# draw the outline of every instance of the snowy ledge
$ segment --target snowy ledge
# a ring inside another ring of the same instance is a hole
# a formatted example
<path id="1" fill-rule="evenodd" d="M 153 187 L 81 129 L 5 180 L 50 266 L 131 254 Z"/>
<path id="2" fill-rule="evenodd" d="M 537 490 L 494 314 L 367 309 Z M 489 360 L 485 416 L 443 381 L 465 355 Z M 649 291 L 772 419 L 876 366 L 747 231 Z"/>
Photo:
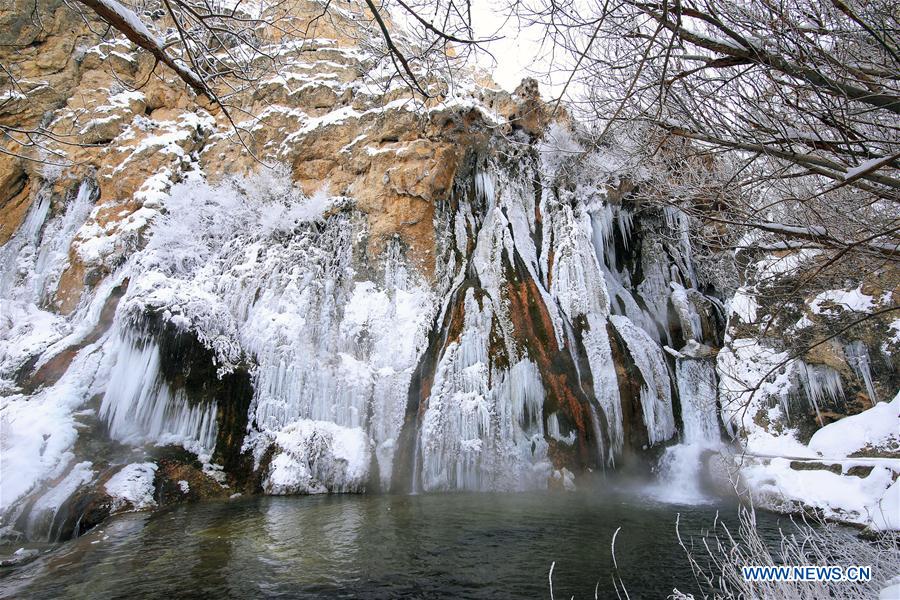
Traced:
<path id="1" fill-rule="evenodd" d="M 799 451 L 795 456 L 784 456 L 784 444 L 773 444 L 771 453 L 757 451 L 743 455 L 744 465 L 740 473 L 749 488 L 754 501 L 767 508 L 781 512 L 810 510 L 826 518 L 879 531 L 900 529 L 900 456 L 896 457 L 900 444 L 900 392 L 892 401 L 878 403 L 873 408 L 830 424 L 819 430 L 805 447 L 796 441 Z M 859 456 L 880 452 L 888 456 Z"/>

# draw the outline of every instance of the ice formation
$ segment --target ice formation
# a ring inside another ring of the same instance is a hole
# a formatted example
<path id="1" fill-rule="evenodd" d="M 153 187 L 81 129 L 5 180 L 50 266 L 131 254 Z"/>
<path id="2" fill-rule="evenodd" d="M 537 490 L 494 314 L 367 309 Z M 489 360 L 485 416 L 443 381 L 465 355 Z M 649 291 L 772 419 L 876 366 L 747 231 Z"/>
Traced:
<path id="1" fill-rule="evenodd" d="M 650 443 L 653 444 L 670 439 L 675 434 L 675 422 L 672 407 L 671 383 L 664 353 L 661 347 L 643 330 L 635 326 L 626 316 L 612 316 L 611 320 L 626 343 L 631 354 L 641 373 L 644 383 L 640 390 L 644 421 L 646 426 Z M 701 408 L 709 411 L 705 418 L 715 418 L 715 391 L 713 388 L 713 402 L 711 407 L 706 405 Z M 681 395 L 683 405 L 687 402 L 693 404 L 694 400 L 682 390 Z M 681 369 L 679 364 L 678 379 L 679 386 L 683 385 Z M 695 389 L 688 389 L 689 394 Z M 685 427 L 687 432 L 687 421 Z"/>
<path id="2" fill-rule="evenodd" d="M 821 422 L 820 406 L 823 401 L 828 401 L 832 404 L 843 398 L 844 394 L 840 374 L 832 368 L 825 365 L 811 365 L 798 360 L 799 378 L 807 399 L 812 405 Z"/>
<path id="3" fill-rule="evenodd" d="M 864 383 L 870 399 L 873 403 L 878 401 L 877 394 L 875 390 L 871 372 L 869 353 L 867 348 L 863 342 L 859 341 L 853 341 L 845 346 L 845 351 L 848 362 L 858 376 Z"/>
<path id="4" fill-rule="evenodd" d="M 190 402 L 183 390 L 175 390 L 164 380 L 160 371 L 160 349 L 152 339 L 132 331 L 115 338 L 116 357 L 100 407 L 99 415 L 107 424 L 110 436 L 118 441 L 134 445 L 148 443 L 181 445 L 199 455 L 209 457 L 214 449 L 216 438 L 216 402 L 206 405 Z"/>
<path id="5" fill-rule="evenodd" d="M 550 469 L 542 422 L 544 396 L 539 371 L 527 358 L 515 363 L 505 372 L 492 369 L 489 354 L 489 336 L 492 326 L 493 314 L 489 306 L 479 307 L 471 288 L 465 296 L 465 322 L 460 340 L 447 347 L 438 366 L 420 433 L 421 485 L 424 491 L 456 489 L 477 490 L 500 489 L 529 489 L 546 482 Z"/>
<path id="6" fill-rule="evenodd" d="M 371 458 L 370 438 L 359 427 L 351 428 L 343 427 L 324 421 L 298 420 L 274 434 L 275 451 L 268 474 L 263 482 L 263 489 L 269 494 L 313 494 L 331 492 L 364 492 Z"/>

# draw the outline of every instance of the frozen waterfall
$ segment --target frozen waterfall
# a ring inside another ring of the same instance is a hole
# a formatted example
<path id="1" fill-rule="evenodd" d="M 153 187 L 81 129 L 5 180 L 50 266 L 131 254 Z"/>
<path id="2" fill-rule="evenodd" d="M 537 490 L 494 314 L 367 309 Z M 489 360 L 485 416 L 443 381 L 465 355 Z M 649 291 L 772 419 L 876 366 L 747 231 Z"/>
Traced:
<path id="1" fill-rule="evenodd" d="M 709 358 L 697 358 L 681 355 L 676 358 L 676 376 L 682 412 L 683 430 L 681 443 L 666 449 L 658 464 L 659 482 L 650 489 L 653 496 L 666 502 L 681 504 L 697 504 L 711 501 L 704 489 L 703 483 L 706 459 L 721 446 L 716 399 L 717 383 L 714 360 Z"/>

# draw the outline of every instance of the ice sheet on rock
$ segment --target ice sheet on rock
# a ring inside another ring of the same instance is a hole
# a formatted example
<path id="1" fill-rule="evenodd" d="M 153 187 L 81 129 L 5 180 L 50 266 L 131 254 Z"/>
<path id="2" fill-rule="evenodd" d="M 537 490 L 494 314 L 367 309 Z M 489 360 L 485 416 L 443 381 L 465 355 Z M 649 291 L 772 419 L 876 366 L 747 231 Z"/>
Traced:
<path id="1" fill-rule="evenodd" d="M 0 298 L 0 393 L 4 393 L 5 389 L 14 390 L 16 375 L 29 359 L 39 354 L 64 336 L 68 326 L 64 318 L 57 314 L 42 310 L 32 303 Z"/>
<path id="2" fill-rule="evenodd" d="M 60 509 L 67 500 L 83 486 L 91 482 L 95 476 L 92 463 L 87 460 L 73 465 L 60 481 L 38 496 L 30 508 L 25 533 L 28 540 L 45 539 L 53 542 L 56 538 L 53 528 L 54 522 Z"/>
<path id="3" fill-rule="evenodd" d="M 117 512 L 124 509 L 139 510 L 155 507 L 157 503 L 154 499 L 154 482 L 155 474 L 158 468 L 156 464 L 151 462 L 133 463 L 124 466 L 111 477 L 104 485 L 105 492 L 112 498 L 112 512 Z"/>
<path id="4" fill-rule="evenodd" d="M 619 231 L 619 236 L 627 250 L 631 235 L 632 221 L 630 212 L 619 206 L 613 206 L 604 201 L 588 203 L 586 209 L 590 215 L 592 233 L 591 237 L 597 262 L 602 272 L 610 302 L 610 311 L 614 314 L 623 314 L 655 339 L 659 339 L 661 330 L 668 333 L 665 317 L 665 309 L 668 293 L 664 286 L 657 288 L 651 283 L 647 284 L 662 296 L 655 297 L 650 306 L 662 305 L 661 315 L 655 315 L 641 306 L 638 300 L 627 269 L 619 270 L 618 265 L 615 231 Z"/>
<path id="5" fill-rule="evenodd" d="M 63 474 L 75 458 L 72 452 L 77 436 L 77 422 L 74 412 L 98 391 L 95 384 L 96 374 L 103 367 L 104 353 L 101 341 L 83 348 L 73 359 L 68 369 L 54 385 L 43 388 L 32 396 L 15 395 L 0 397 L 0 430 L 4 431 L 0 443 L 0 514 L 4 513 L 21 498 L 45 482 Z"/>
<path id="6" fill-rule="evenodd" d="M 274 453 L 263 483 L 263 489 L 270 494 L 315 494 L 331 492 L 364 492 L 371 459 L 371 441 L 360 427 L 342 427 L 330 422 L 303 419 L 295 422 L 276 432 L 267 435 L 274 446 Z"/>
<path id="7" fill-rule="evenodd" d="M 625 342 L 632 357 L 641 373 L 644 383 L 640 391 L 643 416 L 650 444 L 655 444 L 671 438 L 675 432 L 675 424 L 672 405 L 671 383 L 663 352 L 658 343 L 626 317 L 613 315 L 610 319 Z M 713 388 L 713 404 L 715 401 L 715 389 Z"/>
<path id="8" fill-rule="evenodd" d="M 49 214 L 52 196 L 49 190 L 41 188 L 33 201 L 23 222 L 15 233 L 0 250 L 0 298 L 12 298 L 14 290 L 20 289 L 19 295 L 23 295 L 25 291 L 19 283 L 26 277 L 31 269 L 37 253 L 40 242 L 40 235 Z"/>
<path id="9" fill-rule="evenodd" d="M 481 307 L 471 288 L 465 295 L 465 321 L 459 340 L 448 344 L 439 362 L 419 434 L 419 447 L 421 484 L 423 490 L 517 490 L 545 487 L 551 468 L 547 455 L 548 445 L 544 438 L 542 414 L 544 398 L 543 387 L 537 367 L 526 358 L 516 362 L 507 370 L 491 369 L 488 351 L 494 314 L 488 301 Z"/>
<path id="10" fill-rule="evenodd" d="M 688 289 L 673 280 L 670 284 L 672 290 L 671 299 L 679 319 L 683 333 L 684 338 L 699 341 L 703 339 L 703 334 L 702 321 L 693 302 L 690 297 Z"/>
<path id="11" fill-rule="evenodd" d="M 76 234 L 91 213 L 97 189 L 91 181 L 83 181 L 73 199 L 69 200 L 62 215 L 47 222 L 41 235 L 41 242 L 25 284 L 28 295 L 37 304 L 43 306 L 52 298 L 64 269 L 68 265 L 70 245 Z"/>
<path id="12" fill-rule="evenodd" d="M 602 270 L 591 240 L 593 229 L 588 215 L 584 213 L 576 214 L 569 205 L 561 205 L 552 213 L 552 232 L 557 244 L 551 279 L 551 291 L 565 316 L 572 322 L 583 317 L 587 324 L 582 333 L 582 340 L 593 376 L 595 397 L 605 414 L 608 428 L 609 447 L 600 459 L 602 463 L 614 465 L 616 455 L 620 453 L 624 442 L 624 433 L 620 394 L 607 328 L 607 321 L 610 314 L 610 299 Z"/>

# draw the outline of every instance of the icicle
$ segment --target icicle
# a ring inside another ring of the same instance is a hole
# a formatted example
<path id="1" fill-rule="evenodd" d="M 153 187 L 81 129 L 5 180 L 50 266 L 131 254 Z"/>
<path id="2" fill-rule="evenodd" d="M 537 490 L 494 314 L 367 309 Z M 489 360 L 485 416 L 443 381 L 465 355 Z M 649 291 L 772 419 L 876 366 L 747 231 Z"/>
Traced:
<path id="1" fill-rule="evenodd" d="M 107 424 L 112 438 L 125 443 L 138 444 L 142 443 L 179 444 L 199 455 L 210 455 L 214 449 L 217 431 L 216 418 L 217 403 L 192 405 L 181 390 L 175 391 L 164 381 L 160 372 L 160 351 L 154 340 L 134 333 L 129 333 L 120 337 L 117 357 L 101 403 L 100 416 Z"/>
<path id="2" fill-rule="evenodd" d="M 475 174 L 475 178 L 476 198 L 487 207 L 493 207 L 495 195 L 494 186 L 494 180 L 491 174 L 482 170 L 478 170 Z"/>
<path id="3" fill-rule="evenodd" d="M 820 406 L 826 399 L 835 402 L 844 398 L 843 388 L 840 375 L 837 371 L 826 365 L 811 365 L 799 360 L 799 378 L 807 399 L 816 412 L 817 418 L 821 424 Z"/>
<path id="4" fill-rule="evenodd" d="M 547 421 L 547 433 L 551 438 L 570 446 L 574 444 L 576 440 L 576 434 L 574 430 L 565 435 L 562 435 L 557 412 L 549 414 Z"/>
<path id="5" fill-rule="evenodd" d="M 865 344 L 860 341 L 854 341 L 844 347 L 848 362 L 854 370 L 859 378 L 863 381 L 870 399 L 874 403 L 878 402 L 877 394 L 875 390 L 871 373 L 870 360 L 868 350 Z"/>
<path id="6" fill-rule="evenodd" d="M 690 238 L 690 216 L 674 206 L 668 206 L 664 208 L 664 214 L 667 226 L 671 229 L 675 230 L 678 236 L 679 240 L 678 252 L 675 253 L 673 257 L 680 273 L 687 277 L 687 283 L 691 285 L 685 287 L 697 288 L 697 280 L 692 261 L 692 248 Z M 680 277 L 672 277 L 676 280 Z"/>

